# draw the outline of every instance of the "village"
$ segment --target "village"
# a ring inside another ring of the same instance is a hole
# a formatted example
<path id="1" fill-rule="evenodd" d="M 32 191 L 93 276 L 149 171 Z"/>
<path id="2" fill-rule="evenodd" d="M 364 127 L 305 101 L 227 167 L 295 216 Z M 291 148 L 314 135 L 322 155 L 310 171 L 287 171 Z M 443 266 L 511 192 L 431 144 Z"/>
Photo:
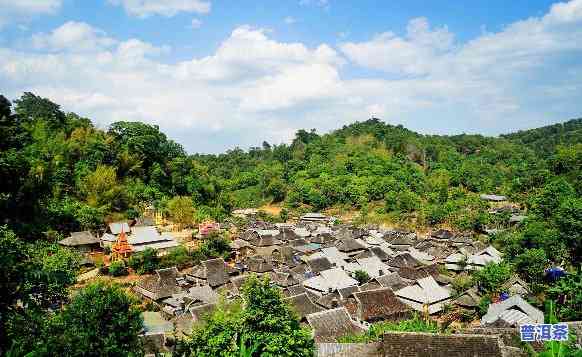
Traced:
<path id="1" fill-rule="evenodd" d="M 461 348 L 460 357 L 469 349 L 493 351 L 489 355 L 520 355 L 518 325 L 544 323 L 544 313 L 526 301 L 532 296 L 528 285 L 516 275 L 505 282 L 498 297 L 490 302 L 485 315 L 480 318 L 475 313 L 482 301 L 483 292 L 479 284 L 464 286 L 455 283 L 469 272 L 483 269 L 487 264 L 503 262 L 503 256 L 496 248 L 468 235 L 440 229 L 423 234 L 399 229 L 385 229 L 372 225 L 359 227 L 319 213 L 308 213 L 286 223 L 268 223 L 257 218 L 258 209 L 233 210 L 233 215 L 244 223 L 240 228 L 230 223 L 202 222 L 190 237 L 178 239 L 170 232 L 161 232 L 155 224 L 161 218 L 150 215 L 132 222 L 112 222 L 101 236 L 97 237 L 90 232 L 77 232 L 58 243 L 85 253 L 87 258 L 100 253 L 106 263 L 124 259 L 150 248 L 162 255 L 179 246 L 191 247 L 211 235 L 228 234 L 231 253 L 225 258 L 213 258 L 182 270 L 172 267 L 155 270 L 154 274 L 142 276 L 131 284 L 131 291 L 151 307 L 143 313 L 145 329 L 142 337 L 151 351 L 171 351 L 171 338 L 189 335 L 192 327 L 212 311 L 220 299 L 233 300 L 240 296 L 242 285 L 250 275 L 269 276 L 271 283 L 280 288 L 285 300 L 295 309 L 302 323 L 312 330 L 320 356 L 334 356 L 358 351 L 358 355 L 377 356 L 380 349 L 386 353 L 392 349 L 410 349 L 410 355 L 418 355 L 415 348 L 441 355 L 448 350 L 439 347 L 443 342 Z M 449 325 L 456 334 L 437 336 L 395 333 L 379 342 L 363 344 L 337 343 L 342 337 L 364 333 L 373 323 L 409 319 L 415 317 Z M 485 195 L 481 198 L 491 202 L 493 215 L 504 209 L 511 211 L 513 221 L 519 223 L 522 216 L 510 206 L 498 205 L 506 199 L 500 196 Z M 100 273 L 96 268 L 80 276 L 80 280 L 90 280 Z"/>

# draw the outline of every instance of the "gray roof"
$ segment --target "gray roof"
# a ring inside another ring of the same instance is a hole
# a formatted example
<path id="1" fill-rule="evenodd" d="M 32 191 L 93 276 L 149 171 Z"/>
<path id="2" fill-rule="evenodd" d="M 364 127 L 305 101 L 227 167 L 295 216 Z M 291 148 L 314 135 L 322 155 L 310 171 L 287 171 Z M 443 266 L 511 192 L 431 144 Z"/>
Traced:
<path id="1" fill-rule="evenodd" d="M 359 241 L 353 238 L 344 238 L 337 242 L 336 246 L 340 252 L 352 252 L 366 249 L 366 246 L 364 245 Z"/>
<path id="2" fill-rule="evenodd" d="M 122 231 L 126 233 L 130 233 L 131 229 L 128 223 L 126 222 L 113 222 L 109 224 L 109 229 L 112 234 L 117 235 L 121 233 Z"/>
<path id="3" fill-rule="evenodd" d="M 314 331 L 314 338 L 316 342 L 330 342 L 335 341 L 340 337 L 351 334 L 355 334 L 363 332 L 364 330 L 360 325 L 353 321 L 347 311 L 344 307 L 328 310 L 307 315 L 306 317 L 309 324 Z"/>
<path id="4" fill-rule="evenodd" d="M 481 199 L 489 201 L 499 202 L 506 201 L 508 197 L 504 196 L 491 194 L 481 194 L 480 197 Z"/>
<path id="5" fill-rule="evenodd" d="M 63 239 L 58 242 L 60 245 L 74 247 L 74 246 L 99 244 L 100 240 L 96 237 L 89 231 L 83 231 L 79 232 L 72 232 L 70 237 Z"/>
<path id="6" fill-rule="evenodd" d="M 312 272 L 318 273 L 324 270 L 330 269 L 332 267 L 332 263 L 324 256 L 317 256 L 306 260 L 307 265 L 308 265 Z"/>
<path id="7" fill-rule="evenodd" d="M 392 290 L 388 288 L 382 288 L 380 289 L 363 291 L 354 293 L 355 298 L 358 306 L 357 313 L 360 320 L 369 322 L 388 319 L 397 320 L 410 316 L 410 308 L 398 299 Z"/>
<path id="8" fill-rule="evenodd" d="M 179 246 L 179 243 L 175 241 L 165 240 L 167 241 L 161 241 L 149 243 L 146 243 L 132 246 L 134 252 L 138 252 L 143 251 L 148 248 L 155 249 L 153 250 L 174 248 Z"/>
<path id="9" fill-rule="evenodd" d="M 169 297 L 175 294 L 182 292 L 182 289 L 176 284 L 176 278 L 179 277 L 179 273 L 175 266 L 171 268 L 161 269 L 156 270 L 156 274 L 144 278 L 139 281 L 134 288 L 138 292 L 147 297 L 153 300 L 157 300 Z"/>
<path id="10" fill-rule="evenodd" d="M 200 301 L 204 303 L 218 303 L 219 295 L 208 285 L 204 285 L 202 286 L 195 286 L 188 289 L 188 296 L 192 298 L 195 301 Z"/>
<path id="11" fill-rule="evenodd" d="M 354 279 L 348 275 L 345 271 L 340 268 L 331 269 L 322 271 L 320 275 L 313 277 L 303 281 L 303 285 L 308 288 L 323 292 L 328 292 L 347 287 L 356 285 L 359 283 Z"/>
<path id="12" fill-rule="evenodd" d="M 323 309 L 318 306 L 311 301 L 307 293 L 301 293 L 301 294 L 289 297 L 284 299 L 284 301 L 288 302 L 297 312 L 301 318 L 305 318 L 307 315 L 322 311 Z"/>
<path id="13" fill-rule="evenodd" d="M 490 305 L 488 309 L 487 314 L 482 317 L 481 322 L 482 325 L 486 325 L 493 324 L 499 320 L 503 321 L 510 325 L 514 325 L 526 323 L 544 323 L 544 313 L 531 305 L 518 295 L 514 295 L 506 300 L 496 303 Z"/>
<path id="14" fill-rule="evenodd" d="M 134 227 L 132 233 L 128 237 L 128 243 L 132 245 L 148 243 L 152 243 L 156 242 L 169 240 L 171 238 L 165 234 L 164 236 L 160 235 L 155 226 L 140 226 L 138 227 Z"/>
<path id="15" fill-rule="evenodd" d="M 206 276 L 208 284 L 212 287 L 216 287 L 224 284 L 229 281 L 229 277 L 226 271 L 225 263 L 222 258 L 217 258 L 213 259 L 207 260 L 202 263 L 206 271 Z"/>
<path id="16" fill-rule="evenodd" d="M 393 291 L 403 288 L 408 285 L 402 279 L 397 272 L 393 272 L 375 278 L 376 281 L 383 287 L 391 288 Z"/>
<path id="17" fill-rule="evenodd" d="M 432 276 L 431 276 L 417 280 L 413 285 L 411 285 L 403 288 L 395 292 L 397 296 L 401 298 L 402 301 L 416 310 L 422 312 L 424 303 L 428 305 L 429 313 L 434 313 L 443 309 L 443 302 L 450 298 L 451 296 L 450 292 L 446 289 L 438 285 Z"/>
<path id="18" fill-rule="evenodd" d="M 388 261 L 387 264 L 388 265 L 392 267 L 398 268 L 407 267 L 412 268 L 417 267 L 422 265 L 419 261 L 412 256 L 409 252 L 403 252 L 405 253 L 400 253 Z"/>

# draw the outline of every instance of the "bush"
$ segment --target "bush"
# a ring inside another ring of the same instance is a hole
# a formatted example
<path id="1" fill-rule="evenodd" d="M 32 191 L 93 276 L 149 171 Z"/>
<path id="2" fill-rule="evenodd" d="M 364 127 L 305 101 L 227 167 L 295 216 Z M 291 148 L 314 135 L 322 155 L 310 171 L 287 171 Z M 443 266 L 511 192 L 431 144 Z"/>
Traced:
<path id="1" fill-rule="evenodd" d="M 497 264 L 493 263 L 489 263 L 481 270 L 474 272 L 473 277 L 474 283 L 478 284 L 479 288 L 483 291 L 487 293 L 499 292 L 501 285 L 507 281 L 512 275 L 512 270 L 509 264 L 505 263 L 501 263 Z"/>
<path id="2" fill-rule="evenodd" d="M 148 273 L 152 273 L 159 268 L 159 259 L 155 250 L 150 248 L 147 248 L 142 252 L 134 254 L 129 258 L 128 263 L 129 267 L 130 267 L 140 275 Z"/>
<path id="3" fill-rule="evenodd" d="M 368 273 L 362 270 L 356 270 L 354 273 L 354 277 L 358 282 L 360 285 L 365 283 L 369 281 L 370 279 Z"/>
<path id="4" fill-rule="evenodd" d="M 112 276 L 116 277 L 118 276 L 127 275 L 128 273 L 127 269 L 124 262 L 121 260 L 117 261 L 113 261 L 110 265 L 108 269 L 108 273 Z"/>
<path id="5" fill-rule="evenodd" d="M 161 260 L 162 260 L 161 265 L 164 267 L 170 267 L 175 266 L 179 268 L 177 269 L 182 269 L 186 267 L 192 263 L 192 258 L 189 254 L 187 249 L 183 246 L 179 246 L 169 251 L 167 255 L 163 256 Z"/>

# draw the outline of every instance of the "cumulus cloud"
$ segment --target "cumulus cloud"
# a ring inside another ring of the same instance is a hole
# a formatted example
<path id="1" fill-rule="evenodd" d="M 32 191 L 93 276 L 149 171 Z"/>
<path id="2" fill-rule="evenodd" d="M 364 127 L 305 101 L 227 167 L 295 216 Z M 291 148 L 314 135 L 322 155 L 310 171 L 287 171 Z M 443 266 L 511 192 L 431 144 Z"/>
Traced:
<path id="1" fill-rule="evenodd" d="M 430 71 L 434 63 L 433 58 L 452 49 L 454 35 L 445 27 L 430 30 L 427 18 L 417 18 L 410 21 L 407 27 L 407 33 L 404 38 L 396 36 L 393 32 L 386 32 L 375 36 L 371 41 L 359 43 L 348 42 L 340 45 L 341 50 L 355 63 L 362 66 L 397 74 L 424 74 Z"/>
<path id="2" fill-rule="evenodd" d="M 79 51 L 103 49 L 113 46 L 117 41 L 107 36 L 104 31 L 95 28 L 83 22 L 79 22 L 69 21 L 47 34 L 41 33 L 33 35 L 32 42 L 33 46 L 37 49 L 46 49 L 56 51 L 65 49 L 75 51 Z"/>
<path id="3" fill-rule="evenodd" d="M 62 5 L 62 0 L 0 0 L 0 27 L 10 22 L 17 22 L 30 19 L 33 16 L 45 14 L 54 14 L 59 11 Z"/>
<path id="4" fill-rule="evenodd" d="M 196 13 L 205 14 L 210 12 L 211 4 L 209 1 L 199 0 L 109 0 L 110 3 L 117 6 L 121 5 L 129 15 L 145 18 L 154 15 L 159 15 L 167 17 L 172 17 L 181 12 Z"/>
<path id="5" fill-rule="evenodd" d="M 284 23 L 290 25 L 296 23 L 297 21 L 294 17 L 290 16 L 288 16 L 284 18 Z"/>
<path id="6" fill-rule="evenodd" d="M 291 138 L 295 130 L 302 128 L 333 129 L 352 121 L 374 116 L 424 132 L 454 133 L 463 132 L 496 133 L 546 124 L 580 115 L 579 99 L 582 93 L 582 18 L 580 11 L 582 0 L 554 4 L 545 15 L 517 21 L 494 33 L 487 32 L 467 42 L 458 42 L 445 25 L 431 26 L 426 18 L 412 19 L 401 37 L 397 29 L 390 29 L 365 41 L 342 43 L 337 49 L 325 43 L 311 47 L 299 42 L 280 42 L 268 30 L 243 25 L 234 29 L 210 55 L 168 64 L 163 55 L 172 50 L 168 47 L 156 46 L 141 39 L 112 39 L 103 31 L 81 23 L 68 23 L 46 34 L 36 34 L 37 50 L 0 48 L 0 80 L 6 95 L 14 98 L 24 91 L 32 91 L 55 100 L 65 108 L 96 119 L 103 126 L 117 120 L 140 120 L 156 124 L 192 151 L 217 152 L 236 145 L 247 147 L 266 140 L 277 143 Z M 85 41 L 97 44 L 79 51 Z M 351 71 L 355 67 L 363 67 L 372 71 Z"/>

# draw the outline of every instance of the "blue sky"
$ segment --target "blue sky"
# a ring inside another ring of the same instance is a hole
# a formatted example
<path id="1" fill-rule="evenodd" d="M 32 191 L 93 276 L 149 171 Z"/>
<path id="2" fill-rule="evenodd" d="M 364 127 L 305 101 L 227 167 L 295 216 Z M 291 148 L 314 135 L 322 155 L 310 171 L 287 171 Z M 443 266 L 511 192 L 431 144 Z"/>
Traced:
<path id="1" fill-rule="evenodd" d="M 449 1 L 369 1 L 303 0 L 281 1 L 146 0 L 24 0 L 20 1 L 0 0 L 0 93 L 14 99 L 27 90 L 60 103 L 65 109 L 90 117 L 102 128 L 116 120 L 139 120 L 155 124 L 192 152 L 219 152 L 236 146 L 247 148 L 267 140 L 274 143 L 287 142 L 298 128 L 315 128 L 322 133 L 373 115 L 393 124 L 400 124 L 423 133 L 455 134 L 465 132 L 493 135 L 519 129 L 535 127 L 581 116 L 582 67 L 582 0 L 563 2 L 541 1 L 472 1 L 465 5 Z"/>

